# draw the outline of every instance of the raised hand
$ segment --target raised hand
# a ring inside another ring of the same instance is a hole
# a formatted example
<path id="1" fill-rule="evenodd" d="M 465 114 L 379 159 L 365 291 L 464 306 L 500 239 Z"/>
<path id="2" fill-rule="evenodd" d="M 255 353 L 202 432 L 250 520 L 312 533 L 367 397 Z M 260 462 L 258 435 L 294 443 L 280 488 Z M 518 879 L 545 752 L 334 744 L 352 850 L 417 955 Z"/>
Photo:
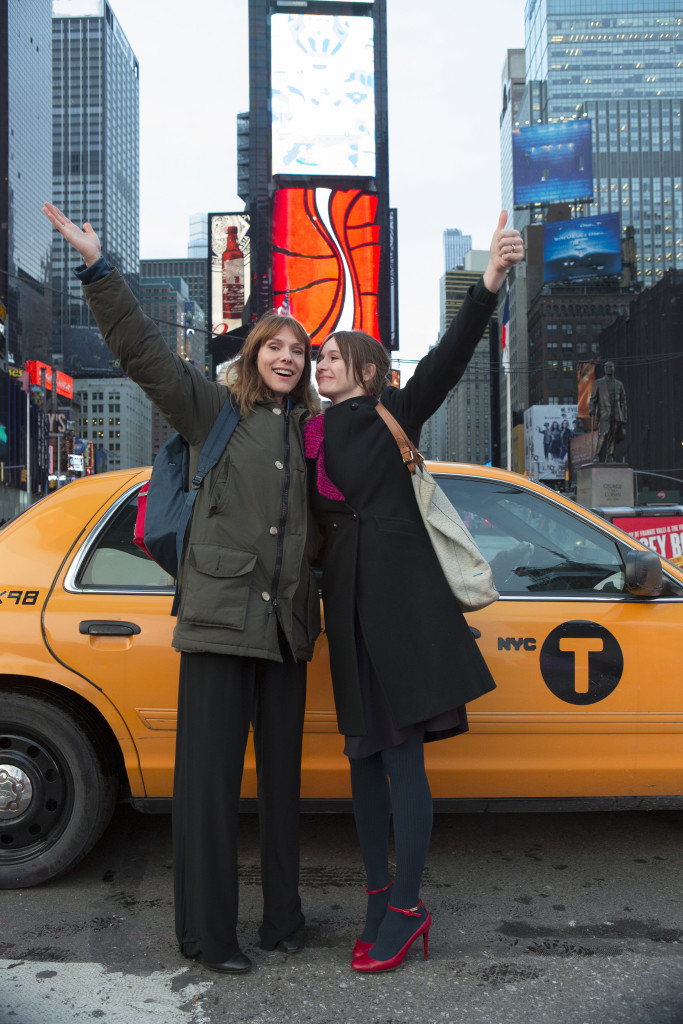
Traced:
<path id="1" fill-rule="evenodd" d="M 81 229 L 64 215 L 58 208 L 49 202 L 44 202 L 43 211 L 55 228 L 79 253 L 87 266 L 93 265 L 101 254 L 101 247 L 99 238 L 90 224 L 86 222 Z"/>
<path id="2" fill-rule="evenodd" d="M 508 216 L 504 209 L 500 214 L 498 224 L 491 241 L 489 265 L 484 275 L 484 282 L 487 288 L 492 291 L 497 291 L 501 284 L 509 268 L 519 263 L 524 257 L 524 248 L 522 236 L 519 231 L 511 227 L 506 227 Z"/>

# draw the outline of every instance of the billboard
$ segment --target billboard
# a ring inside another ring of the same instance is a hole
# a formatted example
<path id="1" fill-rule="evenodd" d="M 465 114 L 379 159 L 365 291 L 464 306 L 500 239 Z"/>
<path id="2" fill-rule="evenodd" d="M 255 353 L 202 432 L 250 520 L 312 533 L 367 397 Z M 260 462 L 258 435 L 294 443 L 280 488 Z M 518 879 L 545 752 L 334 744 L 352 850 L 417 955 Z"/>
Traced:
<path id="1" fill-rule="evenodd" d="M 569 405 L 534 405 L 524 412 L 525 458 L 525 471 L 533 480 L 564 480 L 567 472 L 570 440 L 577 431 L 577 404 Z"/>
<path id="2" fill-rule="evenodd" d="M 222 335 L 241 326 L 249 316 L 250 284 L 250 253 L 249 216 L 245 213 L 212 213 L 207 216 L 210 245 L 209 314 L 211 326 L 211 338 Z"/>
<path id="3" fill-rule="evenodd" d="M 543 224 L 543 256 L 544 282 L 554 282 L 568 280 L 596 278 L 621 274 L 621 229 L 619 212 Z"/>
<path id="4" fill-rule="evenodd" d="M 274 306 L 300 320 L 315 344 L 319 344 L 334 330 L 362 329 L 380 341 L 378 314 L 379 275 L 381 251 L 377 196 L 357 190 L 338 190 L 327 188 L 279 189 L 275 195 L 272 225 L 272 281 Z"/>
<path id="5" fill-rule="evenodd" d="M 372 17 L 276 13 L 271 16 L 272 175 L 355 176 L 374 177 L 376 172 L 374 22 Z"/>
<path id="6" fill-rule="evenodd" d="M 576 200 L 593 199 L 593 189 L 591 122 L 588 118 L 582 120 L 542 124 L 521 128 L 513 132 L 513 196 L 516 207 L 536 203 L 551 204 Z"/>
<path id="7" fill-rule="evenodd" d="M 51 391 L 53 387 L 53 370 L 51 366 L 39 361 L 27 360 L 25 365 L 28 372 L 30 385 L 42 386 L 44 373 L 44 384 L 46 390 Z M 54 381 L 57 394 L 68 399 L 73 399 L 73 378 L 60 371 L 54 371 Z"/>
<path id="8" fill-rule="evenodd" d="M 97 328 L 87 326 L 65 325 L 62 329 L 63 357 L 64 369 L 74 378 L 124 376 L 118 361 L 106 344 Z"/>
<path id="9" fill-rule="evenodd" d="M 637 517 L 613 517 L 612 523 L 649 547 L 659 555 L 679 566 L 683 566 L 683 517 L 677 516 L 641 516 Z"/>

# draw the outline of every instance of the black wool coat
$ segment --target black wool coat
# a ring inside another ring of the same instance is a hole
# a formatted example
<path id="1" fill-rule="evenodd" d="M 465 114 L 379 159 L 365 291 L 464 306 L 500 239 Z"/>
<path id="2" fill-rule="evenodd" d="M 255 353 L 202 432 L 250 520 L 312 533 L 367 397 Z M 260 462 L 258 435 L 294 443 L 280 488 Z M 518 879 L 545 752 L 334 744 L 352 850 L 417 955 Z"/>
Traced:
<path id="1" fill-rule="evenodd" d="M 310 472 L 313 509 L 324 537 L 323 566 L 323 597 L 338 725 L 344 735 L 365 735 L 355 641 L 357 621 L 395 726 L 400 729 L 461 706 L 496 687 L 463 615 L 445 579 L 420 516 L 410 478 L 394 438 L 376 410 L 377 400 L 373 395 L 347 399 L 327 409 L 324 415 L 324 450 L 327 475 L 344 496 L 344 502 L 323 497 L 316 488 L 317 470 Z M 380 398 L 412 439 L 417 440 L 424 422 L 433 414 L 462 375 L 490 317 L 496 297 L 479 283 L 470 293 L 438 345 L 422 359 L 404 389 L 387 388 Z"/>

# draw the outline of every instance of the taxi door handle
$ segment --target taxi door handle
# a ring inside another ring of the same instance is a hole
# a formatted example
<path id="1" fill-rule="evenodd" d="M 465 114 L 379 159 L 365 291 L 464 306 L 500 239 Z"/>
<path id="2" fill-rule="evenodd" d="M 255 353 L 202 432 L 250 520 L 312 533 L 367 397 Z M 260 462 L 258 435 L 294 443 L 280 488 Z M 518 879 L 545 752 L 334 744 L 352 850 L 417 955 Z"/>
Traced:
<path id="1" fill-rule="evenodd" d="M 94 636 L 128 636 L 140 634 L 141 630 L 137 624 L 125 621 L 99 620 L 82 620 L 79 625 L 79 633 Z"/>

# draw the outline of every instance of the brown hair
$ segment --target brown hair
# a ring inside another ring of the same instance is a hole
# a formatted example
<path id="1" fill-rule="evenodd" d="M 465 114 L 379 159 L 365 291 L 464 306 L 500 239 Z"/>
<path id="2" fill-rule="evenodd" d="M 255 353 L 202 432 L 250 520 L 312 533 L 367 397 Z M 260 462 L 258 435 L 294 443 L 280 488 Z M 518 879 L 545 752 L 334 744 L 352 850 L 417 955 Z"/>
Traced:
<path id="1" fill-rule="evenodd" d="M 231 392 L 243 414 L 251 412 L 257 403 L 274 398 L 273 394 L 264 382 L 259 372 L 257 360 L 260 348 L 284 327 L 288 327 L 305 348 L 305 358 L 303 371 L 299 381 L 291 393 L 292 397 L 303 404 L 311 416 L 314 412 L 309 394 L 311 371 L 311 341 L 303 326 L 293 317 L 281 315 L 272 310 L 264 313 L 250 331 L 231 370 L 234 371 L 236 379 L 230 384 Z"/>
<path id="2" fill-rule="evenodd" d="M 369 394 L 379 396 L 389 382 L 388 377 L 391 365 L 389 353 L 381 343 L 365 332 L 360 330 L 334 332 L 328 336 L 320 347 L 319 354 L 328 340 L 333 339 L 337 342 L 338 348 L 346 367 L 351 369 L 355 382 Z M 375 374 L 368 380 L 364 380 L 362 370 L 369 364 L 375 365 Z"/>

